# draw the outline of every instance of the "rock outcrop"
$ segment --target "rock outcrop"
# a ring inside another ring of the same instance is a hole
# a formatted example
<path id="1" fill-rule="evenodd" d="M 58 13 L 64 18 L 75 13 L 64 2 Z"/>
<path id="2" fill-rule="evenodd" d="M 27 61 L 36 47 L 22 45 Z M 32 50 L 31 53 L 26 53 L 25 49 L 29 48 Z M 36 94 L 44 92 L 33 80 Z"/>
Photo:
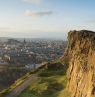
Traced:
<path id="1" fill-rule="evenodd" d="M 66 51 L 67 52 L 66 55 L 67 56 L 69 57 L 69 63 L 70 67 L 69 65 L 68 75 L 69 79 L 68 86 L 67 86 L 72 95 L 71 97 L 95 97 L 95 33 L 91 31 L 83 30 L 79 31 L 70 31 L 68 34 L 68 47 Z"/>

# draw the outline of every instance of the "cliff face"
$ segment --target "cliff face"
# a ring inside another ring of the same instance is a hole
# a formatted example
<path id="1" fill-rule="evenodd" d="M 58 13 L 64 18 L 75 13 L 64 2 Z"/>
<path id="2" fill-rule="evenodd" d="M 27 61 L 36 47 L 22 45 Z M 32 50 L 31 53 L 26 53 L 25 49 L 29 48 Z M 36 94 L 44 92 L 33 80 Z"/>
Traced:
<path id="1" fill-rule="evenodd" d="M 71 93 L 72 93 L 72 97 L 95 97 L 95 33 L 90 31 L 83 30 L 81 31 L 70 31 L 68 35 L 68 44 L 67 53 L 66 53 L 70 60 L 69 63 L 70 66 L 68 72 L 69 79 L 68 88 Z"/>

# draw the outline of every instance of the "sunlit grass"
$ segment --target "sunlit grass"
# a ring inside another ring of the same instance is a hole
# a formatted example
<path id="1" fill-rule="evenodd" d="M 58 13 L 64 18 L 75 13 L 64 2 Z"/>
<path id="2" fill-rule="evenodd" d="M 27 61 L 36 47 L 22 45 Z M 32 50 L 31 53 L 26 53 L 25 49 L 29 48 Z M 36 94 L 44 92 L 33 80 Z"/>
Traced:
<path id="1" fill-rule="evenodd" d="M 63 93 L 65 96 L 64 97 L 67 97 L 68 97 L 69 93 L 67 96 L 66 93 L 65 95 L 66 91 L 65 89 L 68 81 L 66 74 L 66 72 L 64 72 L 66 68 L 62 68 L 58 69 L 54 68 L 56 69 L 47 68 L 47 69 L 40 70 L 40 73 L 39 71 L 38 76 L 39 80 L 37 80 L 31 83 L 29 87 L 18 96 L 21 97 L 31 97 L 29 96 L 33 97 L 63 97 L 62 94 L 63 96 Z"/>

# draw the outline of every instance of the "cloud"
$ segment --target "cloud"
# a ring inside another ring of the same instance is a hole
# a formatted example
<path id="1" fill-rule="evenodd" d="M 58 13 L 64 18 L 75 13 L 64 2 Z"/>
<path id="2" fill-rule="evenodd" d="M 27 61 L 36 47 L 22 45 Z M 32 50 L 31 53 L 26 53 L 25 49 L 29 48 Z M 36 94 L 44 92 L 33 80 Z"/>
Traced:
<path id="1" fill-rule="evenodd" d="M 41 16 L 50 15 L 54 13 L 51 11 L 47 11 L 39 12 L 35 12 L 28 10 L 26 10 L 24 14 L 26 16 Z"/>
<path id="2" fill-rule="evenodd" d="M 32 3 L 39 4 L 44 0 L 22 0 L 25 2 Z"/>

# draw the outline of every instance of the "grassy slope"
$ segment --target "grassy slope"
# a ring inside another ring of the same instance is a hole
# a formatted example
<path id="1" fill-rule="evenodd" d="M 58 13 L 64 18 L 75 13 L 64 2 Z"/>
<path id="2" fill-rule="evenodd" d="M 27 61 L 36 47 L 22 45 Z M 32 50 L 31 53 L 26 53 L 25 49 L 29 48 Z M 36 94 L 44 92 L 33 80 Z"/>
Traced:
<path id="1" fill-rule="evenodd" d="M 13 84 L 9 87 L 0 92 L 0 97 L 4 97 L 6 94 L 10 92 L 16 87 L 23 83 L 27 78 L 31 76 L 30 72 L 29 74 L 28 72 L 26 75 L 20 78 L 16 81 L 13 83 L 15 84 Z"/>
<path id="2" fill-rule="evenodd" d="M 39 80 L 37 80 L 31 83 L 29 87 L 18 96 L 20 97 L 70 97 L 70 93 L 65 89 L 67 84 L 68 79 L 67 78 L 66 74 L 67 68 L 67 66 L 63 66 L 62 64 L 57 62 L 58 63 L 51 63 L 44 67 L 44 69 L 40 69 L 38 75 Z"/>

